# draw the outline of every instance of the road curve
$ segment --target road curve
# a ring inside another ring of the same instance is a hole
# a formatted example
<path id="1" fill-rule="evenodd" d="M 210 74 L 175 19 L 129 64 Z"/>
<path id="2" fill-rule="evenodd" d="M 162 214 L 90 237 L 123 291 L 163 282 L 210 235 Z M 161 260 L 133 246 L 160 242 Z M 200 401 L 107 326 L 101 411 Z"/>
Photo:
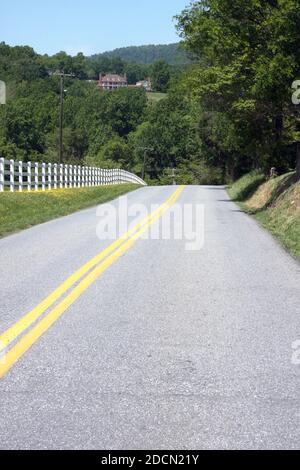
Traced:
<path id="1" fill-rule="evenodd" d="M 230 201 L 224 187 L 185 187 L 175 204 L 183 208 L 187 204 L 204 205 L 204 244 L 201 250 L 186 251 L 186 240 L 137 239 L 111 263 L 13 365 L 0 380 L 0 449 L 299 449 L 300 421 L 300 367 L 293 359 L 293 343 L 300 339 L 299 303 L 300 265 L 282 249 L 274 239 Z M 92 208 L 30 229 L 0 240 L 0 336 L 47 297 L 70 276 L 101 251 L 109 247 L 112 241 L 101 241 L 96 237 L 97 218 L 96 209 Z M 161 205 L 175 192 L 175 187 L 145 187 L 128 194 L 128 204 Z M 28 332 L 24 331 L 10 346 L 14 345 Z M 114 204 L 118 211 L 118 200 Z"/>

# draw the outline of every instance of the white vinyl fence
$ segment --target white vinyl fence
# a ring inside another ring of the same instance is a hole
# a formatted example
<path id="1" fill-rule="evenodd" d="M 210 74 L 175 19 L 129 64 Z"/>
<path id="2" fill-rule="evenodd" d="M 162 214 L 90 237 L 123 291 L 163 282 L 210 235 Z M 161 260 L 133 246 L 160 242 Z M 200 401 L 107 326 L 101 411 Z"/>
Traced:
<path id="1" fill-rule="evenodd" d="M 130 183 L 143 185 L 147 185 L 142 179 L 135 175 L 121 169 L 107 170 L 95 167 L 87 167 L 83 166 L 46 163 L 37 163 L 0 159 L 0 193 L 6 189 L 12 191 L 35 190 L 33 191 L 43 190 L 41 191 L 63 188 L 75 188 Z"/>

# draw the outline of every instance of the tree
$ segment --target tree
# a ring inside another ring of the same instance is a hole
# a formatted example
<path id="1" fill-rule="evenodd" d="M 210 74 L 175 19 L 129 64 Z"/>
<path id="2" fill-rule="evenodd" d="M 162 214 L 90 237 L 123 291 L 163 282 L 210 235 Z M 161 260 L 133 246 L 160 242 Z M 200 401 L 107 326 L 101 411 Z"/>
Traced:
<path id="1" fill-rule="evenodd" d="M 227 169 L 233 176 L 249 167 L 260 167 L 266 170 L 276 162 L 285 170 L 291 164 L 290 147 L 293 143 L 293 130 L 285 125 L 290 119 L 291 82 L 300 74 L 299 42 L 300 36 L 300 12 L 298 0 L 253 0 L 246 2 L 239 0 L 233 3 L 227 0 L 196 1 L 178 17 L 178 27 L 188 50 L 198 57 L 198 63 L 186 79 L 186 89 L 192 99 L 200 105 L 202 112 L 201 121 L 206 121 L 206 130 L 204 142 L 207 153 L 209 148 L 224 159 Z"/>
<path id="2" fill-rule="evenodd" d="M 108 166 L 112 168 L 117 168 L 130 169 L 130 165 L 132 164 L 131 157 L 131 152 L 129 147 L 124 140 L 119 137 L 116 137 L 103 146 L 97 157 L 95 158 L 95 162 L 101 166 L 106 167 Z"/>
<path id="3" fill-rule="evenodd" d="M 107 94 L 107 99 L 104 113 L 102 118 L 120 137 L 124 137 L 134 130 L 142 121 L 146 109 L 147 101 L 146 94 L 143 89 L 129 88 L 123 88 Z"/>
<path id="4" fill-rule="evenodd" d="M 167 63 L 163 60 L 159 60 L 154 63 L 152 69 L 152 85 L 154 90 L 158 92 L 166 92 L 168 89 L 170 78 L 170 69 Z"/>

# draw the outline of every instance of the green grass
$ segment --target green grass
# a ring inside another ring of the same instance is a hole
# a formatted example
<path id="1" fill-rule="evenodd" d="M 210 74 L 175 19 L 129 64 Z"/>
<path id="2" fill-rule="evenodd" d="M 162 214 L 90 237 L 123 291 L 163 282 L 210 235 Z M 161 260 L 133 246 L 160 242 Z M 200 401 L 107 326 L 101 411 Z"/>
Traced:
<path id="1" fill-rule="evenodd" d="M 294 256 L 300 259 L 300 181 L 299 183 L 294 184 L 281 194 L 273 204 L 268 208 L 255 214 L 256 219 L 266 228 L 271 231 Z"/>
<path id="2" fill-rule="evenodd" d="M 252 215 L 267 229 L 280 240 L 283 245 L 289 250 L 291 254 L 300 259 L 300 182 L 295 182 L 295 173 L 288 173 L 279 177 L 266 181 L 262 180 L 261 184 L 258 183 L 260 178 L 252 173 L 245 176 L 233 184 L 228 190 L 231 197 L 238 202 L 245 211 Z M 256 190 L 252 189 L 256 186 Z"/>
<path id="3" fill-rule="evenodd" d="M 157 102 L 166 97 L 168 95 L 165 93 L 160 93 L 148 92 L 147 95 L 149 101 L 152 102 Z"/>
<path id="4" fill-rule="evenodd" d="M 257 171 L 252 172 L 247 174 L 229 186 L 228 191 L 231 198 L 236 201 L 242 201 L 254 193 L 257 188 L 265 181 L 265 175 Z"/>
<path id="5" fill-rule="evenodd" d="M 123 185 L 104 186 L 98 187 L 69 189 L 65 189 L 42 192 L 25 192 L 21 193 L 17 192 L 12 193 L 8 192 L 0 193 L 0 237 L 4 236 L 59 217 L 67 215 L 82 209 L 98 205 L 107 202 L 139 187 L 133 184 L 125 184 Z"/>

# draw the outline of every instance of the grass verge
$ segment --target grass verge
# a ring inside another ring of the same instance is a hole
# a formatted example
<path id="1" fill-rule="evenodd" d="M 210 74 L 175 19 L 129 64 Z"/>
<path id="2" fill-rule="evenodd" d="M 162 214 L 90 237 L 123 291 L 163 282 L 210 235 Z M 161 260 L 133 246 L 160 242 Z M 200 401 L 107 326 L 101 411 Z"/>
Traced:
<path id="1" fill-rule="evenodd" d="M 137 189 L 138 185 L 128 184 L 121 185 L 105 186 L 87 188 L 63 189 L 48 191 L 15 193 L 6 192 L 0 193 L 0 237 L 10 234 L 53 219 L 73 213 L 79 210 L 94 206 L 114 199 L 130 191 Z"/>
<path id="2" fill-rule="evenodd" d="M 245 211 L 251 214 L 267 229 L 280 240 L 283 245 L 289 250 L 291 254 L 300 259 L 300 182 L 295 182 L 295 173 L 289 173 L 275 178 L 261 184 L 250 196 L 246 197 L 234 198 Z M 228 191 L 231 197 L 239 192 L 241 185 L 240 179 L 230 187 Z M 249 184 L 252 177 L 247 175 Z"/>
<path id="3" fill-rule="evenodd" d="M 255 191 L 266 179 L 264 174 L 257 171 L 252 172 L 245 175 L 234 183 L 227 189 L 232 199 L 236 201 L 240 201 L 244 200 L 255 192 Z"/>

